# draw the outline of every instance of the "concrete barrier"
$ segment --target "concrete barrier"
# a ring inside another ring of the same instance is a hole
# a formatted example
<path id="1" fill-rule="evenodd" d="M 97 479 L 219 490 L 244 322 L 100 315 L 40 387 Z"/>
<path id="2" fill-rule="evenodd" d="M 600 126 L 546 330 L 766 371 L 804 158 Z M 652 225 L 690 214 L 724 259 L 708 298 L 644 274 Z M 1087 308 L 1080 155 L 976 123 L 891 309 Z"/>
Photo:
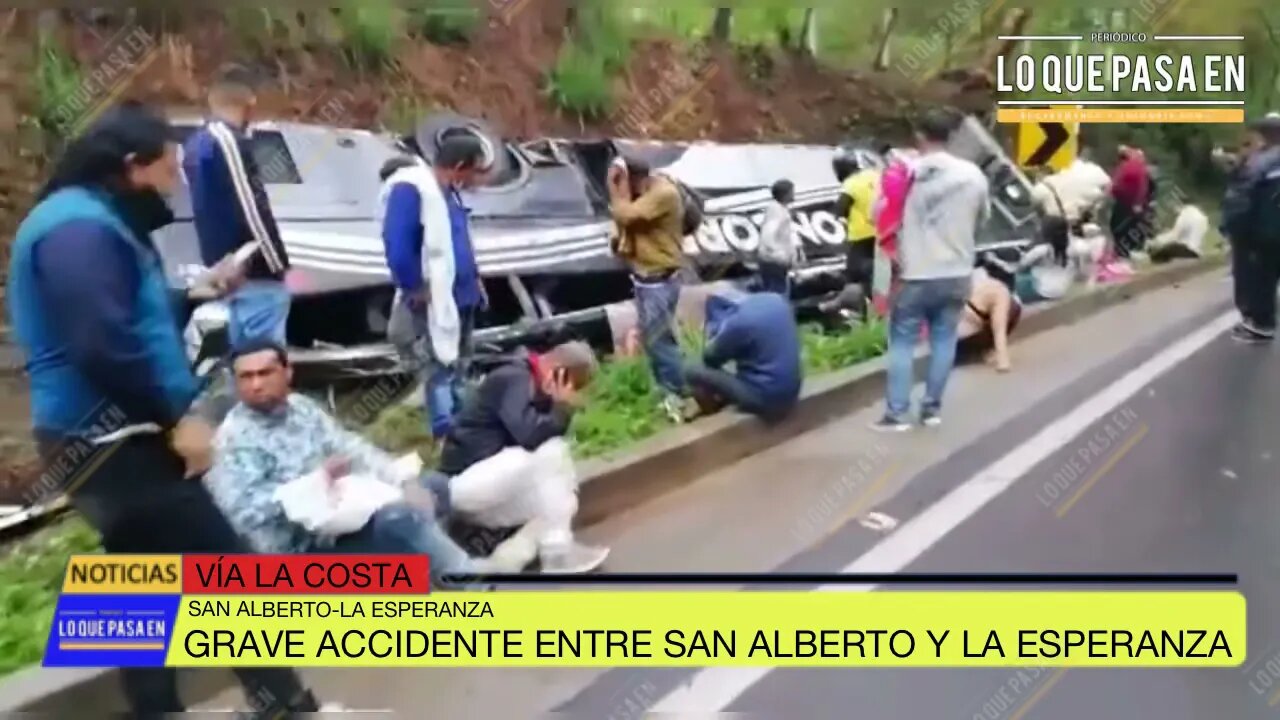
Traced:
<path id="1" fill-rule="evenodd" d="M 807 380 L 798 408 L 785 422 L 770 426 L 748 417 L 728 412 L 664 432 L 610 458 L 585 462 L 579 522 L 587 527 L 685 485 L 715 469 L 758 453 L 848 413 L 852 409 L 882 398 L 885 366 L 883 357 L 850 368 Z M 0 715 L 30 711 L 55 717 L 83 715 L 89 707 L 98 712 L 124 707 L 116 669 L 58 670 L 33 667 L 11 675 L 0 684 Z M 1122 284 L 1109 285 L 1024 314 L 1014 341 L 1079 321 L 1140 294 L 1173 286 L 1223 266 L 1226 258 L 1218 257 L 1157 267 Z M 183 698 L 193 706 L 230 687 L 235 678 L 225 670 L 182 673 Z M 916 354 L 917 365 L 927 356 L 923 347 Z"/>
<path id="2" fill-rule="evenodd" d="M 771 427 L 753 418 L 733 413 L 725 413 L 659 434 L 628 449 L 611 459 L 586 462 L 579 515 L 581 525 L 590 525 L 673 490 L 717 468 L 730 464 L 822 425 L 856 407 L 880 400 L 884 390 L 885 358 L 877 358 L 853 367 L 807 380 L 797 409 L 785 422 Z M 1103 286 L 1024 313 L 1013 342 L 1072 323 L 1143 293 L 1174 285 L 1224 265 L 1226 258 L 1216 257 L 1153 268 L 1124 283 Z M 927 353 L 922 347 L 916 353 L 917 366 L 921 364 Z"/>

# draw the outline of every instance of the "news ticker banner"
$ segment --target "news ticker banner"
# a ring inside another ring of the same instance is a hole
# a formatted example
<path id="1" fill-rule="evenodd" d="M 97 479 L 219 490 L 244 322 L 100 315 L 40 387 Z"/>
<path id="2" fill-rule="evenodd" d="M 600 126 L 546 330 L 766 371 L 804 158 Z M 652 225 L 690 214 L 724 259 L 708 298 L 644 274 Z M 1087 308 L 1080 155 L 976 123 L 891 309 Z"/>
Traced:
<path id="1" fill-rule="evenodd" d="M 455 592 L 428 594 L 427 558 L 411 556 L 133 556 L 77 556 L 71 561 L 50 634 L 44 665 L 66 667 L 697 667 L 720 666 L 801 667 L 1217 667 L 1240 666 L 1246 657 L 1246 601 L 1236 591 L 890 592 L 795 591 Z"/>

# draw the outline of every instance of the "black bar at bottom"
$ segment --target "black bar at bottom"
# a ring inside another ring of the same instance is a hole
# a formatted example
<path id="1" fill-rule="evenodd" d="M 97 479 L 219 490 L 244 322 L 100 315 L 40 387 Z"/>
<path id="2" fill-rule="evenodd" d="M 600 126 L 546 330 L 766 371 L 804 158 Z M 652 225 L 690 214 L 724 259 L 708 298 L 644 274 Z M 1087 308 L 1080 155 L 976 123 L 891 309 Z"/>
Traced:
<path id="1" fill-rule="evenodd" d="M 1173 585 L 1195 584 L 1230 585 L 1238 584 L 1238 575 L 1233 573 L 919 573 L 611 573 L 578 575 L 521 574 L 468 575 L 450 575 L 443 578 L 447 584 L 470 584 L 474 583 L 538 585 L 640 585 L 645 584 L 678 585 L 859 585 L 865 584 L 888 585 Z"/>

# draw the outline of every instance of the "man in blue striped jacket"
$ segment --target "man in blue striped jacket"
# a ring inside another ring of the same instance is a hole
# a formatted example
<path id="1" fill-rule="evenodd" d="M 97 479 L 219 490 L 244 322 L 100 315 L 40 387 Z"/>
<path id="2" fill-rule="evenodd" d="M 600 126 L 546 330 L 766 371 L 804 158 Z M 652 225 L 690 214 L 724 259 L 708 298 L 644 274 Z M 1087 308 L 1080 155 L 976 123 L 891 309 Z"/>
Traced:
<path id="1" fill-rule="evenodd" d="M 195 222 L 203 263 L 215 269 L 236 288 L 229 300 L 230 319 L 229 340 L 234 348 L 252 339 L 267 339 L 284 346 L 290 298 L 283 281 L 290 264 L 247 135 L 257 98 L 253 78 L 244 68 L 230 67 L 223 70 L 209 92 L 210 120 L 189 138 L 185 146 L 184 169 L 190 189 Z"/>

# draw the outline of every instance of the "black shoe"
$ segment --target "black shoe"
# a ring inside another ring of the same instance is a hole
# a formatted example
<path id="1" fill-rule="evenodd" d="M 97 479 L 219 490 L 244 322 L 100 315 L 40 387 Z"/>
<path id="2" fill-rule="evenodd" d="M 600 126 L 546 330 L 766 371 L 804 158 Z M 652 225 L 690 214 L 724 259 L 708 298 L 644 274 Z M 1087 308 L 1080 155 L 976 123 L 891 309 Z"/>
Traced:
<path id="1" fill-rule="evenodd" d="M 937 427 L 942 424 L 942 420 L 938 411 L 934 410 L 923 410 L 921 413 L 920 420 L 921 424 L 926 427 Z"/>
<path id="2" fill-rule="evenodd" d="M 1258 345 L 1270 343 L 1274 338 L 1274 332 L 1261 331 L 1243 322 L 1234 327 L 1231 332 L 1231 338 L 1239 342 Z"/>
<path id="3" fill-rule="evenodd" d="M 886 415 L 870 425 L 870 429 L 877 432 L 894 433 L 911 431 L 912 425 L 908 422 Z"/>

